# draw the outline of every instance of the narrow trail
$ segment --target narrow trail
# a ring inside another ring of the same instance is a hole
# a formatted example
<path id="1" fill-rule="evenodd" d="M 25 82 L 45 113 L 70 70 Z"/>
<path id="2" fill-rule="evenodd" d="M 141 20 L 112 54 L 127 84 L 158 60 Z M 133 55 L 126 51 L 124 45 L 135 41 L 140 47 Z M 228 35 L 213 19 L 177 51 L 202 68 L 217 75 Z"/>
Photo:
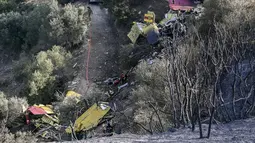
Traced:
<path id="1" fill-rule="evenodd" d="M 112 21 L 113 21 L 110 17 L 107 10 L 106 9 L 102 9 L 97 5 L 90 5 L 92 9 L 93 13 L 92 17 L 91 38 L 92 42 L 91 59 L 89 70 L 91 79 L 96 80 L 103 80 L 109 76 L 118 73 L 118 52 L 119 46 L 117 34 L 115 32 L 114 28 L 115 28 Z"/>
<path id="2" fill-rule="evenodd" d="M 112 20 L 110 15 L 106 9 L 102 8 L 101 9 L 99 5 L 89 5 L 93 11 L 91 25 L 89 29 L 89 36 L 91 41 L 89 41 L 86 50 L 89 52 L 84 55 L 86 55 L 84 63 L 86 65 L 83 73 L 80 85 L 78 89 L 78 92 L 82 94 L 86 94 L 86 89 L 83 88 L 87 86 L 88 86 L 87 78 L 90 83 L 99 81 L 103 81 L 109 77 L 111 77 L 120 73 L 119 65 L 118 60 L 119 59 L 118 55 L 120 46 L 119 43 L 119 37 L 118 37 Z M 89 59 L 89 63 L 88 65 L 88 61 Z"/>

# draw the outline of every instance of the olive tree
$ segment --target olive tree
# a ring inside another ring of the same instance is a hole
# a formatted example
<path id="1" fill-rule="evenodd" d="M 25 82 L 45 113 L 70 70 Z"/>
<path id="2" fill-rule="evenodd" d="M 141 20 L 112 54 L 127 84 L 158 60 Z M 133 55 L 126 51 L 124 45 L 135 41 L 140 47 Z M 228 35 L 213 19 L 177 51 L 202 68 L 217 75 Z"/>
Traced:
<path id="1" fill-rule="evenodd" d="M 31 76 L 28 82 L 29 91 L 29 95 L 32 96 L 39 101 L 40 98 L 47 98 L 49 95 L 52 99 L 53 97 L 54 91 L 54 87 L 56 80 L 56 76 L 54 72 L 63 68 L 67 65 L 70 58 L 71 58 L 71 54 L 64 49 L 63 47 L 57 46 L 53 46 L 51 50 L 43 51 L 40 52 L 36 55 L 35 60 L 33 64 L 32 70 L 28 73 L 27 74 L 31 75 Z"/>

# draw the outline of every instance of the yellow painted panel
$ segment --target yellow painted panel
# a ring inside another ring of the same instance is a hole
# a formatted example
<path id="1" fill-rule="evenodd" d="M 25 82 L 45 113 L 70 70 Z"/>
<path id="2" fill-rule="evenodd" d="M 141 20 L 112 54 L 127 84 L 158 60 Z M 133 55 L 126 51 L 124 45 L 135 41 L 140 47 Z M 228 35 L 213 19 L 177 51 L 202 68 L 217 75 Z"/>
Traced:
<path id="1" fill-rule="evenodd" d="M 136 22 L 132 27 L 131 30 L 128 34 L 129 35 L 127 35 L 132 42 L 132 43 L 136 43 L 136 41 L 141 33 L 142 33 L 137 24 Z"/>
<path id="2" fill-rule="evenodd" d="M 80 97 L 82 95 L 80 94 L 75 92 L 70 90 L 70 92 L 69 90 L 66 94 L 67 98 L 69 96 Z"/>
<path id="3" fill-rule="evenodd" d="M 54 112 L 50 107 L 44 106 L 43 107 L 39 107 L 46 111 L 47 114 L 54 114 Z"/>
<path id="4" fill-rule="evenodd" d="M 54 114 L 54 110 L 53 112 L 52 107 L 51 105 L 46 105 L 46 106 L 42 104 L 36 105 L 36 104 L 32 106 L 38 107 L 42 109 L 48 114 Z"/>
<path id="5" fill-rule="evenodd" d="M 177 14 L 173 13 L 167 13 L 166 15 L 165 13 L 165 18 L 159 22 L 161 23 L 159 24 L 163 25 L 170 20 L 174 18 L 177 18 Z"/>
<path id="6" fill-rule="evenodd" d="M 149 34 L 147 33 L 154 30 L 158 31 L 158 28 L 154 22 L 153 24 L 151 24 L 143 28 L 143 33 L 144 35 Z"/>
<path id="7" fill-rule="evenodd" d="M 145 14 L 144 15 L 144 22 L 150 23 L 154 23 L 155 21 L 155 13 L 151 11 L 149 11 Z"/>
<path id="8" fill-rule="evenodd" d="M 109 112 L 110 108 L 106 103 L 99 103 L 99 105 L 97 105 L 96 103 L 93 105 L 77 119 L 74 124 L 74 131 L 77 132 L 81 131 L 85 131 L 97 126 L 98 124 L 105 115 Z M 66 130 L 67 133 L 71 133 L 71 127 L 69 126 Z"/>

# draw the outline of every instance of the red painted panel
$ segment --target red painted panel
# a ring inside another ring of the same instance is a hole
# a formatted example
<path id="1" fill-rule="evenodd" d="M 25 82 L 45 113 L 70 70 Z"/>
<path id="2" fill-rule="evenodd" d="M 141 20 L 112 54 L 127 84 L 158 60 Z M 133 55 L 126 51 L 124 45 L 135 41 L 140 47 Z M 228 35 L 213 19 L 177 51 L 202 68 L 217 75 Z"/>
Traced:
<path id="1" fill-rule="evenodd" d="M 189 10 L 193 8 L 195 4 L 194 4 L 193 0 L 169 0 L 169 5 L 170 9 L 175 10 Z"/>
<path id="2" fill-rule="evenodd" d="M 32 106 L 28 108 L 28 112 L 29 110 L 32 114 L 36 115 L 40 115 L 47 114 L 46 111 L 45 111 L 41 108 L 33 106 Z"/>

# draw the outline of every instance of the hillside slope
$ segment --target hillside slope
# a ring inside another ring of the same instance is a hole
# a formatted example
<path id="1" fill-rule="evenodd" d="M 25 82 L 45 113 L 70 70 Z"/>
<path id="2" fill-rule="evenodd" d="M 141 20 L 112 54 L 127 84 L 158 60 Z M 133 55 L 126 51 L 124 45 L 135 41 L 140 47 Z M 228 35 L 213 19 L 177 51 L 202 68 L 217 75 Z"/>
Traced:
<path id="1" fill-rule="evenodd" d="M 190 129 L 186 129 L 188 128 L 178 130 L 175 132 L 169 132 L 161 134 L 155 135 L 149 136 L 151 135 L 142 136 L 130 134 L 115 135 L 111 137 L 94 138 L 86 140 L 78 141 L 74 141 L 72 142 L 81 143 L 129 143 L 133 142 L 138 143 L 167 143 L 171 142 L 172 143 L 189 143 L 193 142 L 206 143 L 241 143 L 239 142 L 254 143 L 255 141 L 255 118 L 251 118 L 251 119 L 244 120 L 240 120 L 225 124 L 214 125 L 212 129 L 212 136 L 210 139 L 204 138 L 206 139 L 199 139 L 198 127 L 194 132 L 191 132 Z M 205 129 L 204 134 L 206 134 L 207 125 L 203 125 L 204 129 Z"/>

